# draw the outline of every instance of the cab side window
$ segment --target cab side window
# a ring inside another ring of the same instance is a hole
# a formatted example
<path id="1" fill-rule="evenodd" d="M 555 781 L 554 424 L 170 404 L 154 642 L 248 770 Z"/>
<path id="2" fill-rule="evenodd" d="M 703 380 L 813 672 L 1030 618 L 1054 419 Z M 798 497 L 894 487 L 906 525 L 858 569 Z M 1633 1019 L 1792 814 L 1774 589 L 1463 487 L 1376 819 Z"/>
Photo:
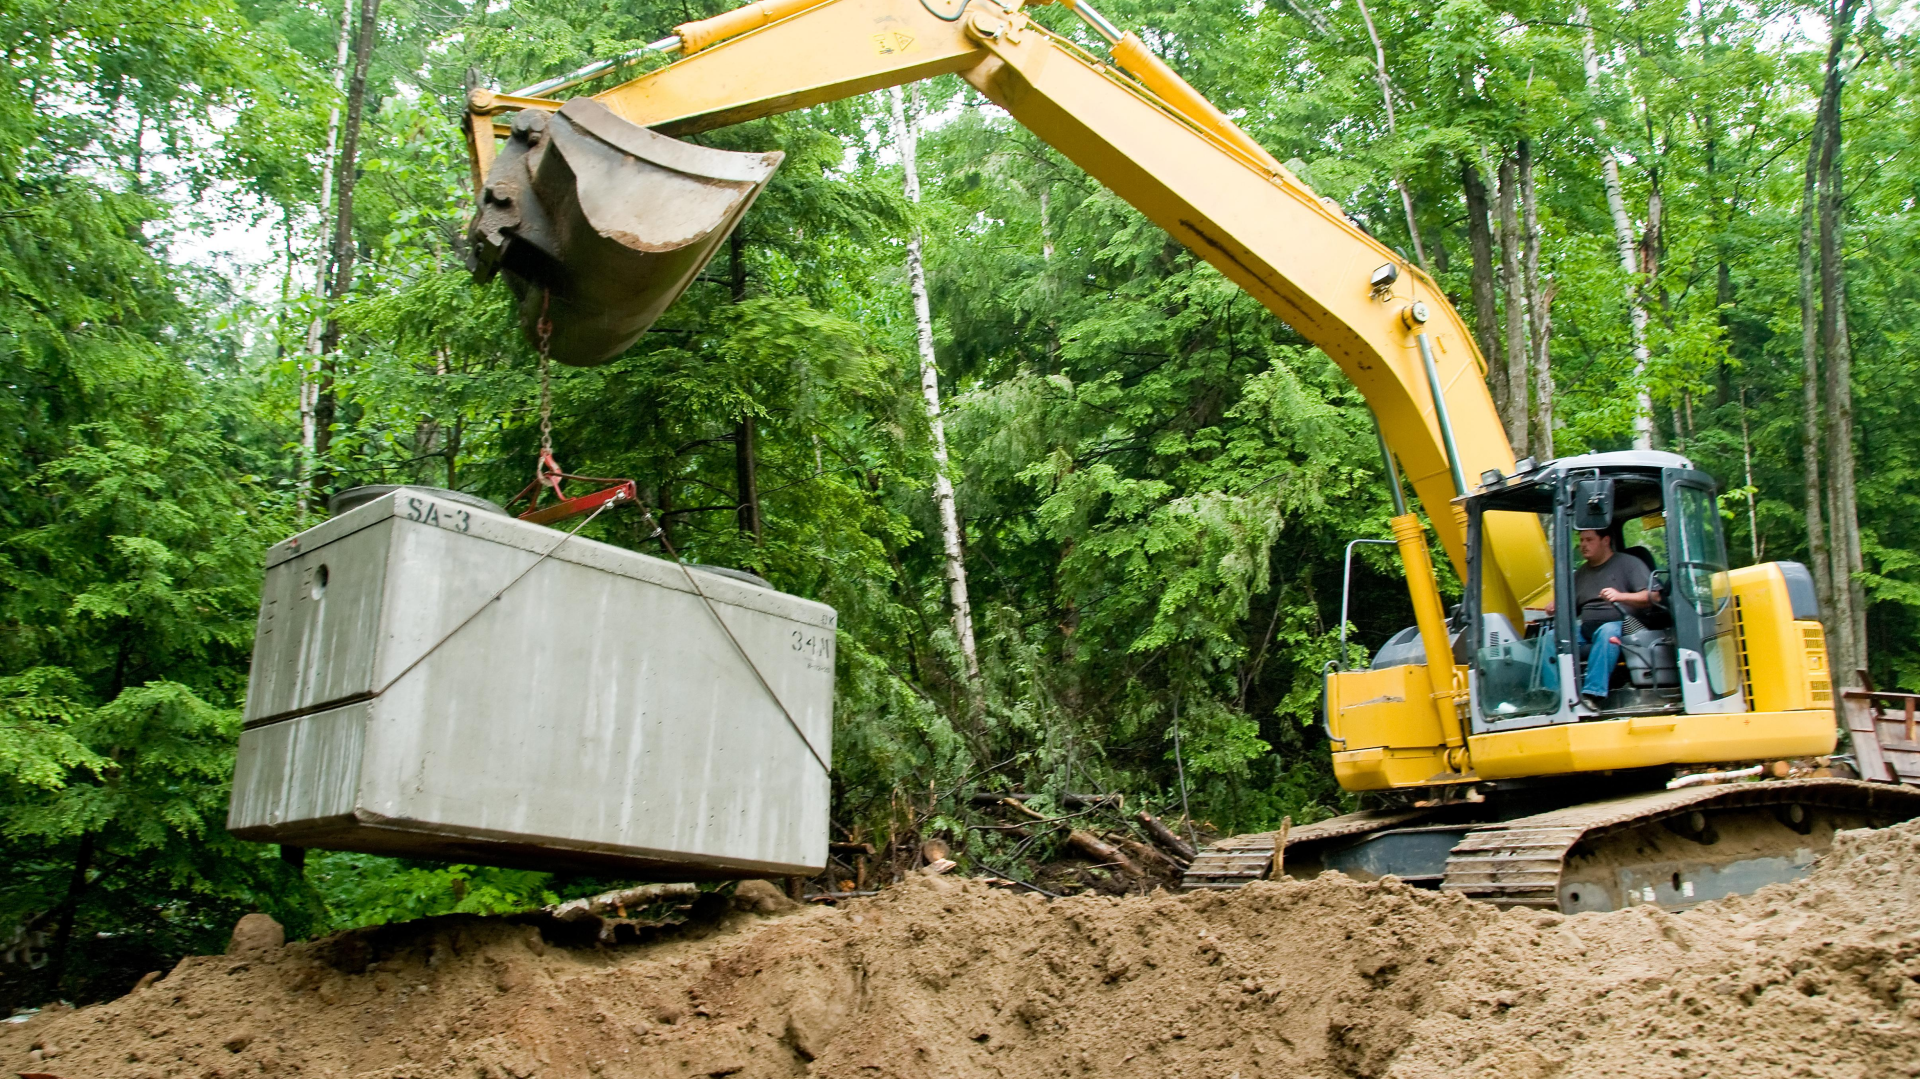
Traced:
<path id="1" fill-rule="evenodd" d="M 1666 553 L 1667 539 L 1664 514 L 1653 514 L 1648 516 L 1631 519 L 1625 522 L 1622 528 L 1623 540 L 1622 551 L 1644 556 L 1652 561 L 1651 569 L 1665 568 L 1667 562 Z"/>

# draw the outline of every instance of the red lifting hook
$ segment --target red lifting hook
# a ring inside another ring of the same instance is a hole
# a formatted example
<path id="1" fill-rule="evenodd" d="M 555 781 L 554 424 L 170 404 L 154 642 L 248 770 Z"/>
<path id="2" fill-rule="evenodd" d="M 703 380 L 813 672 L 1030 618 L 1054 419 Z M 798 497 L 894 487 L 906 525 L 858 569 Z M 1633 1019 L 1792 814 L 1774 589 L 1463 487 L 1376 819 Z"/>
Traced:
<path id="1" fill-rule="evenodd" d="M 565 473 L 554 458 L 550 450 L 542 449 L 534 479 L 508 503 L 509 509 L 524 499 L 530 507 L 517 518 L 534 524 L 548 524 L 595 511 L 603 506 L 614 507 L 623 504 L 638 504 L 638 487 L 634 480 L 583 476 Z M 612 485 L 596 492 L 569 498 L 562 489 L 563 482 L 568 480 Z M 542 508 L 539 504 L 542 488 L 551 490 L 555 502 Z"/>

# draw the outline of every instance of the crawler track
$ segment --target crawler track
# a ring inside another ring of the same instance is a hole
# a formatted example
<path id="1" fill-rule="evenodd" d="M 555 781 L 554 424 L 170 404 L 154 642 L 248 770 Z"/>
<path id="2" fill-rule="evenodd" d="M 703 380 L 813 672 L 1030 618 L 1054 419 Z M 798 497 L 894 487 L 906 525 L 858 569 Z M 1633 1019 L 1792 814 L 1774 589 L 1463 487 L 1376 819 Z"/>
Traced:
<path id="1" fill-rule="evenodd" d="M 1675 910 L 1803 875 L 1839 829 L 1882 826 L 1920 816 L 1920 788 L 1842 779 L 1804 779 L 1731 784 L 1641 793 L 1503 820 L 1461 819 L 1462 807 L 1351 814 L 1293 830 L 1287 841 L 1287 865 L 1311 876 L 1324 856 L 1381 839 L 1454 829 L 1458 832 L 1441 875 L 1410 862 L 1403 872 L 1389 863 L 1387 872 L 1499 905 L 1568 910 L 1600 910 L 1649 903 Z M 1185 876 L 1186 888 L 1232 888 L 1269 875 L 1275 834 L 1258 833 L 1227 838 L 1202 851 Z"/>

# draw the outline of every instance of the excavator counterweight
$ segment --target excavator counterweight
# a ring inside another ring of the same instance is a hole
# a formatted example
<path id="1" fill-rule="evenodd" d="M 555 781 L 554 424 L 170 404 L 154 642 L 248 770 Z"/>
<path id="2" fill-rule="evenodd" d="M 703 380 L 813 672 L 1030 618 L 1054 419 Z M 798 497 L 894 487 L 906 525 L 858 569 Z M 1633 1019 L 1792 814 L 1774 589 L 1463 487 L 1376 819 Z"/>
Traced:
<path id="1" fill-rule="evenodd" d="M 739 153 L 684 143 L 628 122 L 591 97 L 570 100 L 554 114 L 527 108 L 516 115 L 510 138 L 485 177 L 478 210 L 469 229 L 476 275 L 483 281 L 502 273 L 517 299 L 521 326 L 529 341 L 539 347 L 543 317 L 551 329 L 548 344 L 552 358 L 574 366 L 604 364 L 634 343 L 685 291 L 769 181 L 784 156 L 781 152 Z"/>

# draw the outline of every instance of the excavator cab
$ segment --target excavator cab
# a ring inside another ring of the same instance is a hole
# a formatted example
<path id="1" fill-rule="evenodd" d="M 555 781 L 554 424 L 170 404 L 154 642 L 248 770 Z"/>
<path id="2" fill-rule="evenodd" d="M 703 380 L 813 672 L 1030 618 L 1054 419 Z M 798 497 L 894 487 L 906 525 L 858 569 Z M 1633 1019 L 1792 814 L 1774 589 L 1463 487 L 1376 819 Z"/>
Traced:
<path id="1" fill-rule="evenodd" d="M 1462 656 L 1469 660 L 1473 732 L 1480 733 L 1588 721 L 1610 716 L 1745 712 L 1730 580 L 1713 479 L 1676 454 L 1630 451 L 1568 458 L 1488 484 L 1467 500 L 1469 575 Z M 1478 539 L 1501 514 L 1536 518 L 1549 536 L 1554 558 L 1552 582 L 1517 608 L 1483 584 L 1491 578 L 1492 553 Z M 1631 559 L 1632 571 L 1615 572 L 1615 579 L 1642 582 L 1651 602 L 1615 604 L 1619 618 L 1582 623 L 1575 580 L 1585 562 L 1579 550 L 1582 531 L 1602 560 Z M 1606 672 L 1590 673 L 1595 663 L 1607 664 Z M 1605 691 L 1583 695 L 1583 685 Z"/>
<path id="2" fill-rule="evenodd" d="M 1831 684 L 1811 576 L 1791 561 L 1730 568 L 1713 479 L 1680 455 L 1645 450 L 1579 455 L 1540 464 L 1523 460 L 1511 475 L 1490 471 L 1459 505 L 1466 523 L 1466 585 L 1463 601 L 1444 622 L 1417 521 L 1410 514 L 1395 521 L 1417 611 L 1424 600 L 1432 615 L 1385 642 L 1365 671 L 1330 670 L 1326 683 L 1326 720 L 1339 782 L 1354 791 L 1467 789 L 1483 783 L 1743 760 L 1808 757 L 1832 752 L 1835 739 Z M 1583 531 L 1594 549 L 1633 561 L 1642 572 L 1622 574 L 1649 602 L 1619 604 L 1618 618 L 1581 625 L 1577 588 Z M 1499 563 L 1500 546 L 1486 537 L 1513 534 L 1524 527 L 1544 532 L 1553 559 L 1530 588 Z"/>

